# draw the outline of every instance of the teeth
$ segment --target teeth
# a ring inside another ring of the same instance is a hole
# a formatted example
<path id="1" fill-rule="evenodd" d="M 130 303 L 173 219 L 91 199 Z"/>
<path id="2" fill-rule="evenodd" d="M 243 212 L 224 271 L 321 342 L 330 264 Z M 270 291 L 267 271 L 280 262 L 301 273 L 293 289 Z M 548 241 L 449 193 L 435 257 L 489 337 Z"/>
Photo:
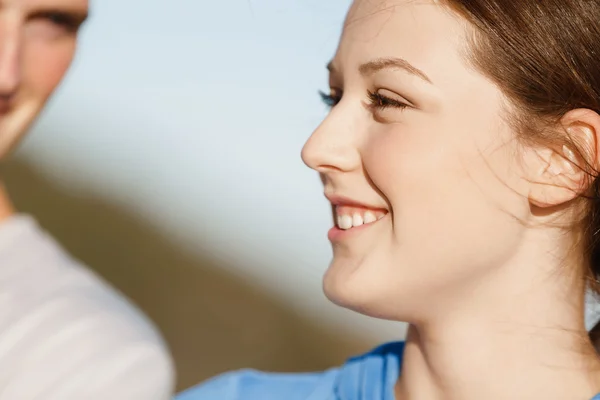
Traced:
<path id="1" fill-rule="evenodd" d="M 353 227 L 357 227 L 363 225 L 364 221 L 363 222 L 363 218 L 360 214 L 356 213 L 355 213 L 352 218 L 352 223 Z"/>
<path id="2" fill-rule="evenodd" d="M 341 215 L 343 216 L 338 216 L 338 227 L 343 230 L 347 230 L 353 227 L 353 219 L 351 216 L 347 215 Z"/>
<path id="3" fill-rule="evenodd" d="M 359 227 L 366 224 L 370 224 L 376 222 L 384 217 L 386 214 L 385 212 L 369 210 L 354 210 L 340 207 L 336 209 L 337 213 L 337 225 L 339 229 L 346 230 L 350 229 L 354 227 Z"/>
<path id="4" fill-rule="evenodd" d="M 376 216 L 373 212 L 369 211 L 366 211 L 364 215 L 364 224 L 367 224 L 372 223 L 378 220 Z"/>

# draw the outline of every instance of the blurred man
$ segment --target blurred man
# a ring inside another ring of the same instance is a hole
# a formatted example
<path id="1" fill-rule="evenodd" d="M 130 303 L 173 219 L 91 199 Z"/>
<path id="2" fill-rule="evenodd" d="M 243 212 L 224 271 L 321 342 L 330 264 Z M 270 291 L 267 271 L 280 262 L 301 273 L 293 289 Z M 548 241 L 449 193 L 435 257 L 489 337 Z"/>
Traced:
<path id="1" fill-rule="evenodd" d="M 16 213 L 4 189 L 0 187 L 0 400 L 165 400 L 171 397 L 173 386 L 173 372 L 171 360 L 160 336 L 145 317 L 105 283 L 66 254 L 30 217 Z M 0 0 L 0 158 L 4 158 L 26 132 L 70 66 L 76 48 L 78 31 L 88 14 L 88 0 Z"/>

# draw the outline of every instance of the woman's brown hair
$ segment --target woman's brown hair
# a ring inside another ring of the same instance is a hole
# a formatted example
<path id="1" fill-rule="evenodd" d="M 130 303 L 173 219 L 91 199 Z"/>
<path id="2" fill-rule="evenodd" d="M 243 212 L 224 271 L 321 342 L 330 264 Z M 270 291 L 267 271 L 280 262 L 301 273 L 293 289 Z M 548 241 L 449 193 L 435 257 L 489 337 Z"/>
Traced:
<path id="1" fill-rule="evenodd" d="M 468 49 L 468 58 L 471 64 L 495 82 L 511 102 L 511 121 L 524 140 L 545 140 L 567 145 L 582 155 L 586 152 L 574 143 L 570 143 L 567 134 L 549 128 L 556 125 L 564 114 L 573 109 L 585 108 L 600 113 L 600 0 L 442 0 L 450 7 L 468 20 L 474 29 Z M 590 163 L 585 163 L 580 167 L 585 168 L 591 180 L 590 191 L 583 196 L 585 216 L 577 225 L 584 252 L 585 275 L 589 280 L 590 286 L 597 290 L 600 273 L 600 185 L 597 172 Z M 592 332 L 592 338 L 600 329 L 600 324 Z"/>

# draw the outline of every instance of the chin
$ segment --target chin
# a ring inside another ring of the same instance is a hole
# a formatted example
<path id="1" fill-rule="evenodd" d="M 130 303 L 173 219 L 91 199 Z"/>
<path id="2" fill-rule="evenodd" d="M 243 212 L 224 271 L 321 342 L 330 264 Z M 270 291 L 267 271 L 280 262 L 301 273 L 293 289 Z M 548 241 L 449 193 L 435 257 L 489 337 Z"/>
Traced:
<path id="1" fill-rule="evenodd" d="M 401 311 L 391 305 L 396 299 L 390 293 L 391 287 L 375 279 L 383 274 L 376 271 L 367 272 L 368 265 L 353 265 L 349 263 L 342 263 L 334 259 L 325 274 L 323 281 L 323 290 L 326 297 L 333 303 L 339 306 L 373 318 L 398 321 L 406 321 Z"/>

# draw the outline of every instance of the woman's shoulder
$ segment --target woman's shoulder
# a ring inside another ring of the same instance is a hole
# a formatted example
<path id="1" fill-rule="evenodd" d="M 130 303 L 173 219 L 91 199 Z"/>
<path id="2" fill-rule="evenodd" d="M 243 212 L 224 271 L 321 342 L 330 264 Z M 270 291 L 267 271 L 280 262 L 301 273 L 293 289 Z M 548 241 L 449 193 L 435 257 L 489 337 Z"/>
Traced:
<path id="1" fill-rule="evenodd" d="M 210 399 L 233 400 L 265 400 L 285 398 L 287 400 L 304 400 L 321 392 L 325 394 L 331 393 L 339 370 L 335 369 L 316 373 L 268 373 L 247 369 L 224 374 L 211 379 L 204 383 L 183 392 L 177 396 L 177 400 L 206 400 Z"/>
<path id="2" fill-rule="evenodd" d="M 334 393 L 344 393 L 352 398 L 364 394 L 372 400 L 388 399 L 399 371 L 399 362 L 404 344 L 399 342 L 383 345 L 365 354 L 351 358 L 343 366 L 325 371 L 312 373 L 266 373 L 253 370 L 244 370 L 228 373 L 209 380 L 178 395 L 176 400 L 205 400 L 209 399 L 232 400 L 269 400 L 273 399 L 300 400 L 319 400 L 330 399 Z"/>

